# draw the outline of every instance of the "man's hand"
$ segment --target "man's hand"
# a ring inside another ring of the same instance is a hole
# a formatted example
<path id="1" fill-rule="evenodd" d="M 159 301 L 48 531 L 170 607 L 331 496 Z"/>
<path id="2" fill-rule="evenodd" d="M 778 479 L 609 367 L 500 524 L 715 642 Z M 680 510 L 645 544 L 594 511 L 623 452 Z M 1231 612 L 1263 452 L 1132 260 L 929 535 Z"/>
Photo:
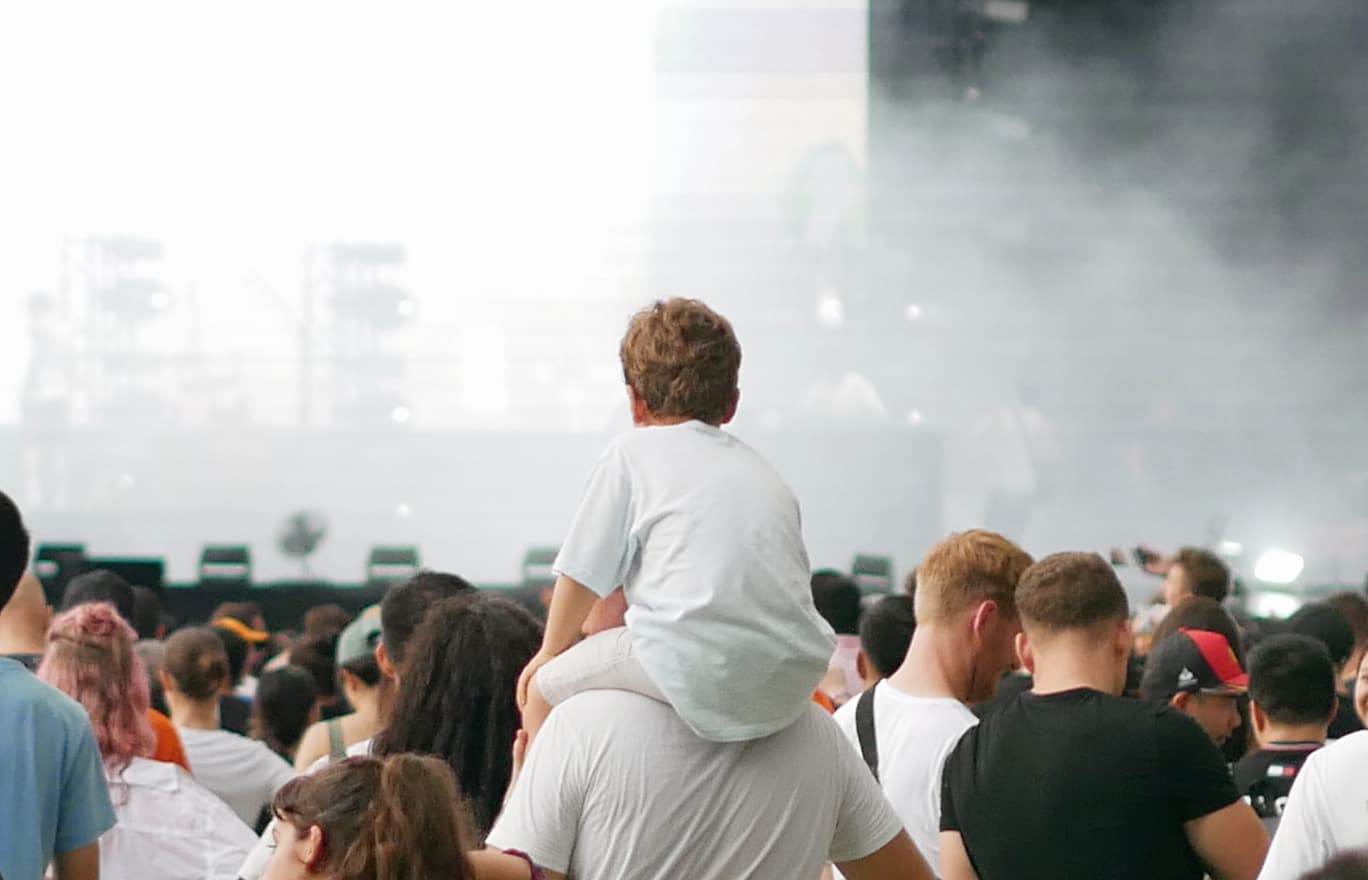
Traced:
<path id="1" fill-rule="evenodd" d="M 527 704 L 529 687 L 538 670 L 557 656 L 547 651 L 543 647 L 529 662 L 521 673 L 517 684 L 516 699 L 520 711 L 524 710 Z"/>

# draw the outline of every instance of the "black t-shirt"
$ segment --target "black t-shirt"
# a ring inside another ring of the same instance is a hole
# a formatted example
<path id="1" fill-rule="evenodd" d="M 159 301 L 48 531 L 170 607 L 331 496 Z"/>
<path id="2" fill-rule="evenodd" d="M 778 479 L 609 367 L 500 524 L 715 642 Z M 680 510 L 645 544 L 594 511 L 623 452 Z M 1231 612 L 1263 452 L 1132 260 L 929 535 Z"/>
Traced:
<path id="1" fill-rule="evenodd" d="M 1233 772 L 1236 788 L 1249 802 L 1259 816 L 1266 819 L 1279 819 L 1293 782 L 1310 754 L 1323 746 L 1317 742 L 1277 743 L 1245 757 L 1234 765 Z"/>
<path id="2" fill-rule="evenodd" d="M 943 770 L 941 830 L 959 831 L 980 880 L 1015 880 L 1022 877 L 1125 878 L 1164 880 L 1201 880 L 1205 870 L 1184 835 L 1183 824 L 1240 800 L 1230 774 L 1213 742 L 1193 720 L 1169 707 L 1105 694 L 1091 689 L 1077 689 L 1048 695 L 1022 694 L 1004 703 L 963 735 Z"/>

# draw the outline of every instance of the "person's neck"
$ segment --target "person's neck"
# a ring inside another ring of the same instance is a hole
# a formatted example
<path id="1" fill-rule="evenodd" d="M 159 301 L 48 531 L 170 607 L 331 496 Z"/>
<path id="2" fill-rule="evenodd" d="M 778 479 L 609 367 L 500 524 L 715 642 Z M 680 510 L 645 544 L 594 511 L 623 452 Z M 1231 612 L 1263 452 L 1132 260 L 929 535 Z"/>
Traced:
<path id="1" fill-rule="evenodd" d="M 1328 735 L 1328 727 L 1324 724 L 1279 724 L 1271 722 L 1257 735 L 1262 746 L 1279 744 L 1315 742 L 1324 744 Z"/>
<path id="2" fill-rule="evenodd" d="M 941 623 L 928 623 L 918 627 L 914 633 L 905 661 L 893 675 L 888 678 L 888 683 L 896 689 L 912 696 L 927 698 L 947 698 L 966 703 L 970 695 L 972 659 L 966 656 L 967 650 L 964 638 L 950 627 Z"/>
<path id="3" fill-rule="evenodd" d="M 635 427 L 665 427 L 679 425 L 696 420 L 689 416 L 677 416 L 648 414 L 642 419 L 635 421 Z"/>
<path id="4" fill-rule="evenodd" d="M 45 649 L 44 634 L 41 630 L 35 631 L 23 626 L 7 626 L 0 623 L 0 655 L 42 655 Z"/>
<path id="5" fill-rule="evenodd" d="M 1116 669 L 1116 657 L 1111 643 L 1095 643 L 1089 634 L 1060 633 L 1051 637 L 1048 644 L 1037 644 L 1033 651 L 1034 661 L 1032 693 L 1049 694 L 1085 688 L 1119 696 L 1120 689 Z"/>
<path id="6" fill-rule="evenodd" d="M 217 700 L 202 701 L 190 700 L 182 696 L 168 692 L 165 696 L 173 723 L 179 727 L 201 730 L 217 730 L 221 728 Z"/>

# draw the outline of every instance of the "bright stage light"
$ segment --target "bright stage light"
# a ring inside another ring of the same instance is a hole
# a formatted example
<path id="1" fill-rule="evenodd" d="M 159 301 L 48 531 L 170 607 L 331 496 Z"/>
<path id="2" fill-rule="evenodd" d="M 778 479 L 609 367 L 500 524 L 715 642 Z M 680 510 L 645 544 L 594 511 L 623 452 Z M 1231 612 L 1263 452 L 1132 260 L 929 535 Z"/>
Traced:
<path id="1" fill-rule="evenodd" d="M 1294 583 L 1304 570 L 1304 560 L 1300 555 L 1279 549 L 1273 549 L 1265 552 L 1256 562 L 1254 574 L 1256 579 L 1266 583 L 1283 585 Z"/>

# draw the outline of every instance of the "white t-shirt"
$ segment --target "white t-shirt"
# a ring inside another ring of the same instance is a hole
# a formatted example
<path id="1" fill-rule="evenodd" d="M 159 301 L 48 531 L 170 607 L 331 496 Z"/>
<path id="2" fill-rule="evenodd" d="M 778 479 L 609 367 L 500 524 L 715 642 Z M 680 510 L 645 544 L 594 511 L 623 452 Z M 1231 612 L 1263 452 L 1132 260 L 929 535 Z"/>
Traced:
<path id="1" fill-rule="evenodd" d="M 101 880 L 235 880 L 240 863 L 256 842 L 257 836 L 225 803 L 176 765 L 136 757 L 119 775 L 106 774 L 118 824 L 99 838 Z"/>
<path id="2" fill-rule="evenodd" d="M 695 420 L 674 426 L 638 428 L 616 437 L 594 466 L 584 497 L 553 568 L 604 597 L 624 584 L 629 605 L 625 616 L 635 655 L 643 669 L 694 731 L 710 740 L 729 741 L 757 738 L 784 728 L 800 716 L 825 673 L 835 644 L 833 631 L 816 611 L 811 595 L 809 563 L 802 536 L 798 501 L 774 469 L 757 453 L 725 431 Z"/>
<path id="3" fill-rule="evenodd" d="M 274 817 L 247 854 L 234 876 L 243 880 L 259 880 L 264 874 L 269 864 L 273 848 L 273 830 L 275 823 Z M 345 748 L 347 757 L 369 756 L 373 739 L 365 739 Z M 302 775 L 311 775 L 331 763 L 330 756 L 323 756 L 312 763 Z"/>
<path id="4" fill-rule="evenodd" d="M 828 715 L 812 704 L 793 725 L 767 738 L 748 742 L 715 742 L 697 738 L 668 706 L 629 692 L 603 690 L 579 693 L 554 709 L 530 749 L 525 766 L 487 840 L 491 846 L 526 851 L 539 866 L 585 880 L 708 880 L 816 878 L 826 861 L 843 862 L 866 857 L 894 840 L 903 825 L 860 759 L 851 752 Z"/>
<path id="5" fill-rule="evenodd" d="M 900 817 L 913 841 L 934 871 L 939 873 L 939 852 L 941 776 L 945 761 L 965 731 L 978 724 L 975 715 L 957 700 L 946 698 L 926 698 L 906 694 L 885 681 L 877 684 L 874 693 L 875 734 L 878 750 L 880 784 Z M 857 696 L 835 714 L 836 723 L 853 746 L 856 755 L 860 754 L 856 722 Z"/>
<path id="6" fill-rule="evenodd" d="M 178 726 L 177 730 L 196 780 L 223 800 L 247 825 L 254 827 L 263 808 L 268 806 L 276 791 L 295 775 L 292 767 L 262 743 L 227 731 L 192 729 Z"/>
<path id="7" fill-rule="evenodd" d="M 1323 865 L 1332 857 L 1347 850 L 1368 848 L 1368 801 L 1363 794 L 1363 780 L 1368 777 L 1368 731 L 1360 731 L 1333 742 L 1309 756 L 1293 784 L 1282 816 L 1258 880 L 1293 880 Z"/>

